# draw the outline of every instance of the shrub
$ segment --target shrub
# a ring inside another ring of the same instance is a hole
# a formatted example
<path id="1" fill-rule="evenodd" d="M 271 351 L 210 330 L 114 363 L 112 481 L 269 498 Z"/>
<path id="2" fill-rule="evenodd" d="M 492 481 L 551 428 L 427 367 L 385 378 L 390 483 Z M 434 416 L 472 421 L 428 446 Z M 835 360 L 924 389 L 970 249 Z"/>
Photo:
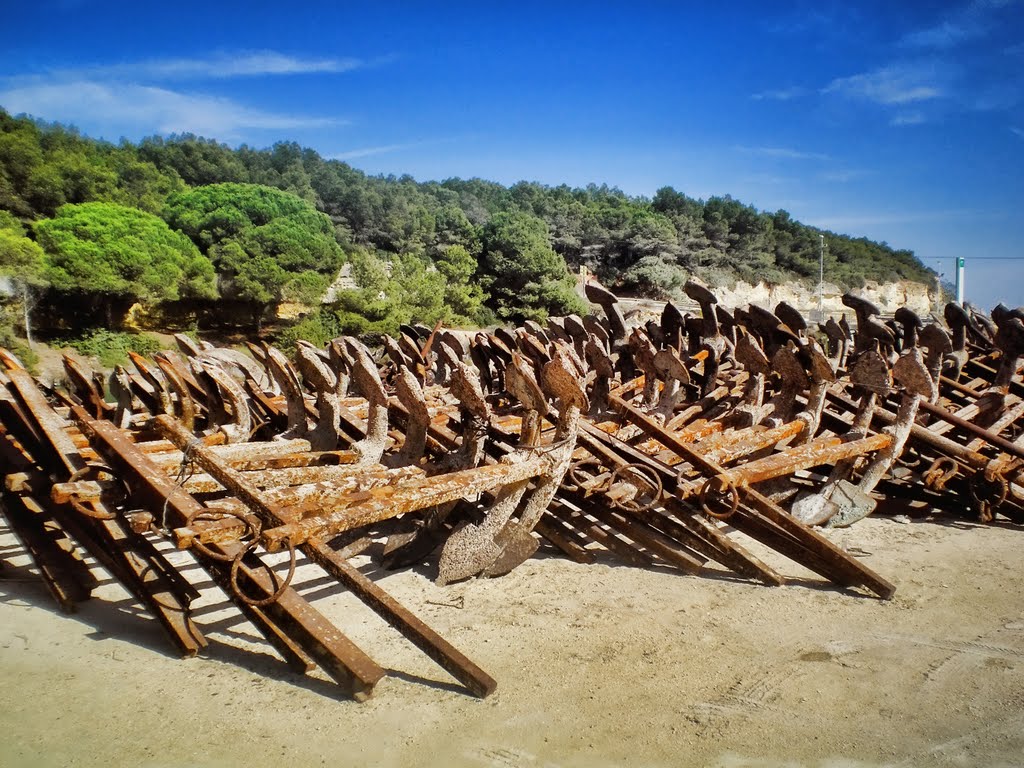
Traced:
<path id="1" fill-rule="evenodd" d="M 117 365 L 125 365 L 128 361 L 128 352 L 131 351 L 146 357 L 151 357 L 162 348 L 159 341 L 151 335 L 140 333 L 117 332 L 104 329 L 97 329 L 65 342 L 81 355 L 97 358 L 103 367 L 112 368 Z"/>
<path id="2" fill-rule="evenodd" d="M 305 340 L 319 347 L 325 346 L 327 342 L 343 333 L 342 326 L 337 317 L 330 311 L 319 310 L 306 316 L 302 320 L 278 333 L 275 339 L 275 345 L 287 353 L 292 354 L 295 350 L 295 345 L 298 340 Z"/>

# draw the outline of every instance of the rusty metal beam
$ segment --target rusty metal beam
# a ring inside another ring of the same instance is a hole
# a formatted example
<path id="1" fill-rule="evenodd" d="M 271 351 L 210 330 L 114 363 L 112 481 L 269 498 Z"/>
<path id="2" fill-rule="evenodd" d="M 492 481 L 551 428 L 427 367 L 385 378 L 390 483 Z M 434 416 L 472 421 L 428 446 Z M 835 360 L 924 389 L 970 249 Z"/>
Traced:
<path id="1" fill-rule="evenodd" d="M 993 447 L 1015 457 L 1024 459 L 1024 446 L 1018 444 L 1006 439 L 995 433 L 957 416 L 939 406 L 923 401 L 920 405 L 920 410 L 925 412 L 962 430 L 975 437 L 983 440 Z"/>
<path id="2" fill-rule="evenodd" d="M 496 682 L 475 664 L 374 583 L 363 575 L 318 538 L 311 538 L 301 545 L 303 553 L 348 587 L 352 592 L 407 638 L 478 696 L 488 696 L 496 687 Z M 193 448 L 198 463 L 215 477 L 240 499 L 267 524 L 280 526 L 286 524 L 287 518 L 280 510 L 267 503 L 258 491 L 245 482 L 244 478 L 202 447 Z M 179 423 L 165 416 L 155 419 L 158 430 L 184 450 L 194 439 Z"/>
<path id="3" fill-rule="evenodd" d="M 192 655 L 206 645 L 206 641 L 191 619 L 181 584 L 175 584 L 174 570 L 158 552 L 144 538 L 123 529 L 117 520 L 111 519 L 87 519 L 73 522 L 79 529 L 72 535 L 95 555 L 114 568 L 112 572 L 150 611 L 164 628 L 169 638 L 182 653 Z M 19 397 L 44 438 L 43 446 L 57 459 L 58 475 L 68 476 L 88 466 L 65 429 L 67 422 L 52 409 L 30 375 L 23 370 L 10 370 L 7 374 Z M 67 519 L 74 520 L 75 512 L 71 512 Z"/>
<path id="4" fill-rule="evenodd" d="M 825 538 L 790 516 L 780 506 L 750 487 L 737 489 L 745 504 L 756 511 L 786 534 L 799 540 L 803 548 L 809 552 L 814 563 L 802 562 L 820 574 L 841 585 L 850 587 L 863 586 L 885 600 L 895 594 L 895 586 L 844 552 Z M 611 401 L 613 406 L 631 422 L 676 452 L 707 475 L 719 475 L 725 471 L 721 466 L 706 459 L 690 445 L 678 442 L 645 414 L 621 399 L 612 397 Z"/>
<path id="5" fill-rule="evenodd" d="M 296 667 L 305 665 L 307 659 L 312 659 L 358 700 L 363 700 L 371 694 L 375 685 L 385 675 L 384 670 L 291 588 L 285 590 L 277 601 L 254 611 L 228 586 L 225 593 L 253 622 L 275 648 Z M 74 416 L 82 429 L 93 438 L 98 449 L 132 486 L 133 494 L 155 512 L 166 508 L 170 524 L 183 525 L 206 509 L 189 494 L 183 491 L 121 432 L 110 423 L 92 420 L 83 412 L 75 412 Z M 258 588 L 262 597 L 274 594 L 275 586 L 259 564 L 243 564 L 245 576 Z M 225 585 L 227 564 L 201 556 L 196 559 L 218 584 Z M 213 544 L 211 548 L 229 558 L 236 557 L 241 544 Z M 302 654 L 296 652 L 293 645 L 297 645 Z"/>

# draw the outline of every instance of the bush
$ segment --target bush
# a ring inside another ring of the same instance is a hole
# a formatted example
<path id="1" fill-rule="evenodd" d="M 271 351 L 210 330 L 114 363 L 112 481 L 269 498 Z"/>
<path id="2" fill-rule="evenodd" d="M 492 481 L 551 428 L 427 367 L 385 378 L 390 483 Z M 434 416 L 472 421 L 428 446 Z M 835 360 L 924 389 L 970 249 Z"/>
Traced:
<path id="1" fill-rule="evenodd" d="M 28 371 L 34 375 L 38 372 L 38 367 L 40 358 L 38 354 L 24 342 L 17 341 L 8 347 L 11 352 L 18 358 Z"/>
<path id="2" fill-rule="evenodd" d="M 296 324 L 284 329 L 275 336 L 275 345 L 288 354 L 293 354 L 297 340 L 305 340 L 319 347 L 324 347 L 328 341 L 343 334 L 343 328 L 337 317 L 331 311 L 319 310 L 306 316 Z"/>
<path id="3" fill-rule="evenodd" d="M 104 329 L 97 329 L 65 342 L 81 355 L 97 358 L 103 367 L 112 368 L 117 365 L 125 365 L 128 361 L 128 352 L 132 351 L 145 357 L 151 357 L 162 348 L 159 341 L 151 335 L 139 333 L 116 332 Z"/>
<path id="4" fill-rule="evenodd" d="M 21 362 L 30 373 L 35 374 L 38 372 L 37 368 L 40 361 L 39 355 L 33 349 L 28 346 L 27 342 L 23 339 L 16 337 L 10 329 L 4 328 L 0 328 L 0 347 L 7 349 L 10 352 Z"/>
<path id="5" fill-rule="evenodd" d="M 18 318 L 18 313 L 14 311 L 7 305 L 0 305 L 0 347 L 6 348 L 17 357 L 29 372 L 35 374 L 40 359 L 37 353 L 28 346 L 26 339 L 16 333 L 15 329 Z"/>

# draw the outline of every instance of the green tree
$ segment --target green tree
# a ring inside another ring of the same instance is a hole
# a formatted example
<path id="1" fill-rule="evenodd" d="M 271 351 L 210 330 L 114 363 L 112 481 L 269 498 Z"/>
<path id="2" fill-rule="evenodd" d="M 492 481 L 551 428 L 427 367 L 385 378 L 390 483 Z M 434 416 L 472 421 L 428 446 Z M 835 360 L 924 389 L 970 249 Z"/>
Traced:
<path id="1" fill-rule="evenodd" d="M 36 222 L 35 229 L 38 241 L 49 256 L 46 276 L 55 290 L 82 294 L 106 309 L 108 323 L 112 322 L 115 309 L 125 310 L 133 302 L 151 304 L 183 298 L 213 298 L 217 295 L 213 266 L 187 237 L 170 229 L 164 221 L 149 213 L 112 203 L 94 202 L 61 206 L 54 218 Z"/>
<path id="2" fill-rule="evenodd" d="M 204 139 L 188 133 L 167 138 L 155 137 L 143 139 L 139 148 L 139 158 L 152 163 L 163 172 L 173 171 L 188 185 L 195 186 L 226 182 L 249 182 L 249 175 L 237 152 L 226 145 L 209 139 Z"/>
<path id="3" fill-rule="evenodd" d="M 470 317 L 499 270 L 512 289 L 486 298 L 509 317 L 538 316 L 566 305 L 560 269 L 585 265 L 614 286 L 645 293 L 671 291 L 686 274 L 697 272 L 711 281 L 816 278 L 820 234 L 826 235 L 826 277 L 847 288 L 868 279 L 932 281 L 932 274 L 911 253 L 867 240 L 814 229 L 791 219 L 785 212 L 763 213 L 727 195 L 698 200 L 664 186 L 648 200 L 605 185 L 553 186 L 523 181 L 509 187 L 477 178 L 418 183 L 409 176 L 372 176 L 289 141 L 265 148 L 238 148 L 190 135 L 146 139 L 137 146 L 125 141 L 115 145 L 82 137 L 75 129 L 9 115 L 0 108 L 0 206 L 25 222 L 51 216 L 64 203 L 117 202 L 159 214 L 183 229 L 217 264 L 225 295 L 266 305 L 282 299 L 309 298 L 333 271 L 327 266 L 336 260 L 334 244 L 379 255 L 380 262 L 403 273 L 406 256 L 414 256 L 431 276 L 429 258 L 444 282 L 443 293 L 453 317 Z M 241 194 L 243 204 L 224 193 L 185 188 L 265 185 L 269 192 Z M 465 281 L 455 263 L 463 260 L 457 245 L 482 266 Z M 525 216 L 534 223 L 534 234 L 515 237 L 509 217 Z M 194 210 L 169 212 L 164 201 L 180 199 L 190 195 Z M 503 262 L 507 252 L 531 255 L 521 269 Z M 399 312 L 395 304 L 373 298 L 365 306 Z M 410 263 L 411 272 L 400 279 L 415 282 L 419 269 Z M 317 246 L 308 240 L 330 235 Z"/>
<path id="4" fill-rule="evenodd" d="M 352 276 L 359 287 L 339 292 L 333 310 L 341 328 L 348 333 L 396 333 L 400 324 L 421 323 L 432 325 L 439 321 L 449 324 L 465 324 L 479 321 L 481 313 L 480 298 L 467 288 L 464 303 L 450 300 L 452 296 L 460 296 L 458 286 L 454 289 L 443 272 L 427 257 L 417 254 L 401 254 L 392 256 L 386 261 L 376 254 L 361 250 L 354 253 L 352 259 Z M 465 315 L 459 312 L 460 307 L 475 314 Z"/>
<path id="5" fill-rule="evenodd" d="M 463 245 L 450 245 L 437 256 L 434 262 L 438 271 L 444 278 L 446 282 L 444 297 L 445 304 L 452 312 L 451 322 L 455 324 L 468 325 L 481 321 L 484 304 L 488 297 L 475 277 L 478 265 L 476 260 Z"/>
<path id="6" fill-rule="evenodd" d="M 583 302 L 574 294 L 572 277 L 568 273 L 565 260 L 550 248 L 546 223 L 532 215 L 517 211 L 497 213 L 484 228 L 482 269 L 485 283 L 491 295 L 491 305 L 501 319 L 543 319 L 549 314 L 562 314 L 583 311 Z"/>
<path id="7" fill-rule="evenodd" d="M 26 338 L 30 349 L 32 345 L 32 334 L 31 313 L 37 301 L 40 291 L 46 287 L 45 270 L 46 266 L 44 250 L 35 242 L 25 236 L 25 229 L 18 220 L 5 211 L 0 211 L 0 277 L 7 280 L 22 303 L 22 315 Z"/>
<path id="8" fill-rule="evenodd" d="M 288 297 L 310 299 L 311 288 L 329 284 L 323 277 L 335 275 L 345 259 L 330 219 L 296 196 L 270 187 L 252 184 L 223 183 L 205 186 L 172 195 L 167 202 L 163 215 L 171 225 L 188 235 L 213 262 L 220 276 L 223 295 L 252 304 L 256 323 L 260 325 L 268 307 Z"/>

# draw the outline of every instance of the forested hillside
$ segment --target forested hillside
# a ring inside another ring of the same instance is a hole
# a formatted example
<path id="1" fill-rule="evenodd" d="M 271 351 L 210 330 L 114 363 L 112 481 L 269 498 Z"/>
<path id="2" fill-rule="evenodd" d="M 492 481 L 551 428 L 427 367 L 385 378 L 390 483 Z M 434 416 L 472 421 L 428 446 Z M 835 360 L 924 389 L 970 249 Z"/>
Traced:
<path id="1" fill-rule="evenodd" d="M 7 326 L 25 324 L 33 307 L 41 322 L 77 327 L 120 320 L 133 303 L 164 311 L 169 322 L 213 323 L 223 314 L 256 330 L 282 301 L 315 306 L 347 262 L 356 286 L 330 292 L 335 299 L 306 320 L 308 332 L 393 330 L 401 322 L 472 324 L 580 310 L 571 273 L 583 264 L 618 291 L 654 296 L 671 296 L 692 272 L 713 285 L 739 278 L 754 281 L 817 280 L 820 234 L 826 235 L 826 271 L 831 281 L 853 287 L 868 279 L 929 281 L 930 273 L 911 252 L 808 227 L 781 211 L 764 213 L 726 196 L 697 201 L 667 186 L 648 199 L 603 186 L 576 188 L 521 182 L 510 187 L 479 179 L 418 182 L 410 177 L 373 177 L 290 142 L 267 149 L 237 148 L 188 135 L 113 144 L 83 137 L 73 130 L 0 112 L 0 271 L 9 300 Z"/>

